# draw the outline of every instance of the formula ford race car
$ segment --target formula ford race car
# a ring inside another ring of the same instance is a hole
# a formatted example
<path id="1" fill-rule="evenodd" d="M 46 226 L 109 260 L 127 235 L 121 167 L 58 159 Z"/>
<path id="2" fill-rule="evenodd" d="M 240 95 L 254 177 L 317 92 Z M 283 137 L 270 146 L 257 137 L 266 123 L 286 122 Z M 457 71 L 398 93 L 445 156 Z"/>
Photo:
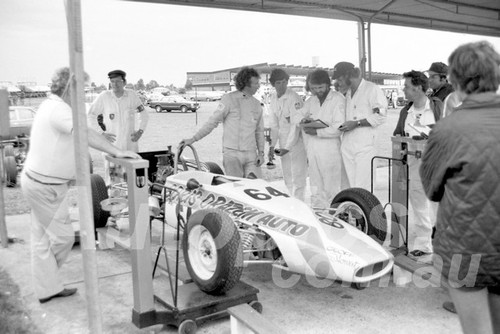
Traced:
<path id="1" fill-rule="evenodd" d="M 187 269 L 193 280 L 203 292 L 216 295 L 228 291 L 239 281 L 244 266 L 253 263 L 270 263 L 282 269 L 302 274 L 357 284 L 363 284 L 387 274 L 393 267 L 393 256 L 380 245 L 385 236 L 385 221 L 382 207 L 376 197 L 364 189 L 354 188 L 341 191 L 334 199 L 330 208 L 311 208 L 305 203 L 288 195 L 265 180 L 224 176 L 218 164 L 200 162 L 193 147 L 189 146 L 193 150 L 194 160 L 181 157 L 182 149 L 177 153 L 178 159 L 171 152 L 164 161 L 165 168 L 158 167 L 150 187 L 150 203 L 157 203 L 154 215 L 163 217 L 165 223 L 183 231 L 182 248 Z"/>

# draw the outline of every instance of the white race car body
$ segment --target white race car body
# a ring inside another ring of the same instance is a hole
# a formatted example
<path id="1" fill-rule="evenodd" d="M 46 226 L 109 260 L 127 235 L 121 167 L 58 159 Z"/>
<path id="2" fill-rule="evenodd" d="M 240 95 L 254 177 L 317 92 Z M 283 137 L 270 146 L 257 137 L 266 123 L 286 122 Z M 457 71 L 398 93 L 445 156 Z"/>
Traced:
<path id="1" fill-rule="evenodd" d="M 274 188 L 269 182 L 258 179 L 246 179 L 215 174 L 197 170 L 180 172 L 168 177 L 164 186 L 178 190 L 165 192 L 165 220 L 172 225 L 177 225 L 176 208 L 179 202 L 181 203 L 181 214 L 186 222 L 191 214 L 201 209 L 217 209 L 225 213 L 237 224 L 254 228 L 263 232 L 271 238 L 279 249 L 288 270 L 307 275 L 314 275 L 318 277 L 356 283 L 364 283 L 381 277 L 389 272 L 393 265 L 393 256 L 376 241 L 353 226 L 334 216 L 334 210 L 312 209 L 305 203 Z M 202 186 L 192 190 L 187 190 L 187 181 L 193 178 Z"/>

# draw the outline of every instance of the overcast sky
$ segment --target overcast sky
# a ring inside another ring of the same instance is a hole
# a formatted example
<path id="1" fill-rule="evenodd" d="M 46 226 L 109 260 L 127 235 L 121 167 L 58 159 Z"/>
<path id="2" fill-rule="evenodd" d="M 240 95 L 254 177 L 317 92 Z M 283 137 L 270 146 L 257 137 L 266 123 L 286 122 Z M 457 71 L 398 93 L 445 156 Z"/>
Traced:
<path id="1" fill-rule="evenodd" d="M 114 0 L 82 0 L 82 19 L 84 43 L 84 65 L 93 82 L 99 84 L 107 82 L 107 72 L 114 69 L 121 69 L 127 72 L 128 81 L 135 84 L 141 77 L 146 83 L 153 79 L 164 85 L 172 83 L 177 86 L 184 86 L 187 71 L 210 71 L 265 62 L 281 64 L 311 66 L 313 56 L 319 56 L 320 66 L 332 67 L 339 61 L 358 63 L 357 25 L 353 22 L 281 15 L 180 6 L 138 3 Z M 0 0 L 0 81 L 35 81 L 42 85 L 48 83 L 55 69 L 69 64 L 67 27 L 63 0 Z M 449 55 L 458 45 L 471 41 L 488 40 L 500 51 L 500 38 L 496 38 L 372 24 L 372 70 L 380 72 L 401 73 L 412 69 L 426 70 L 434 60 L 446 62 Z"/>

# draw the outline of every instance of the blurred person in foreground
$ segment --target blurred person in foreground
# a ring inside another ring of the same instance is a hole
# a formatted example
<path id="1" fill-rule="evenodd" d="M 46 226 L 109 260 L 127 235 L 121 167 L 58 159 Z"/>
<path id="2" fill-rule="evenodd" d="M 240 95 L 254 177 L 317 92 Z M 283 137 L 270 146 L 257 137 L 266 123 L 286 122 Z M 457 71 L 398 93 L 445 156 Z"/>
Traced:
<path id="1" fill-rule="evenodd" d="M 261 177 L 260 167 L 264 161 L 264 149 L 265 141 L 264 134 L 263 111 L 260 102 L 254 96 L 260 86 L 260 75 L 254 68 L 244 67 L 237 74 L 234 79 L 237 90 L 224 95 L 213 114 L 209 119 L 196 133 L 192 138 L 183 139 L 180 145 L 190 145 L 211 133 L 219 124 L 223 122 L 223 165 L 226 174 L 231 176 L 253 178 Z"/>
<path id="2" fill-rule="evenodd" d="M 419 175 L 419 170 L 421 163 L 421 159 L 409 154 L 407 160 L 409 171 L 409 211 L 408 215 L 412 217 L 409 228 L 409 235 L 408 246 L 409 256 L 416 260 L 423 262 L 430 262 L 433 251 L 431 238 L 433 229 L 435 223 L 436 207 L 426 197 Z M 443 106 L 441 100 L 428 98 L 425 94 L 428 88 L 428 79 L 423 72 L 412 70 L 403 74 L 404 81 L 404 93 L 409 102 L 406 106 L 401 109 L 397 125 L 393 133 L 394 136 L 401 135 L 399 136 L 413 137 L 422 139 L 421 132 L 428 134 L 430 129 L 441 117 Z"/>
<path id="3" fill-rule="evenodd" d="M 110 81 L 111 90 L 103 91 L 92 104 L 89 110 L 88 117 L 88 122 L 89 126 L 104 136 L 107 140 L 123 150 L 139 151 L 138 142 L 145 130 L 149 119 L 149 115 L 145 109 L 140 98 L 133 90 L 125 89 L 127 83 L 126 78 L 126 73 L 121 70 L 114 70 L 108 73 L 108 77 Z M 108 186 L 110 183 L 110 162 L 104 159 L 104 180 Z M 98 124 L 98 118 L 102 117 L 102 125 Z"/>
<path id="4" fill-rule="evenodd" d="M 274 69 L 271 73 L 269 80 L 276 92 L 271 95 L 269 122 L 271 130 L 271 142 L 268 155 L 271 162 L 274 157 L 274 149 L 279 141 L 280 149 L 287 149 L 288 153 L 281 156 L 281 164 L 284 181 L 290 194 L 304 202 L 307 173 L 307 158 L 302 133 L 295 122 L 293 120 L 300 116 L 298 111 L 304 104 L 301 97 L 294 91 L 288 87 L 289 75 L 282 69 Z M 286 147 L 288 139 L 290 134 L 293 134 L 288 147 Z"/>
<path id="5" fill-rule="evenodd" d="M 457 310 L 464 333 L 500 333 L 500 175 L 498 169 L 500 165 L 500 97 L 496 92 L 500 83 L 500 56 L 488 42 L 476 42 L 459 46 L 449 57 L 449 70 L 450 80 L 463 103 L 453 113 L 437 123 L 431 132 L 420 170 L 422 182 L 427 195 L 431 200 L 439 202 L 438 217 L 435 237 L 433 241 L 435 255 L 433 261 L 435 266 L 447 278 L 450 285 L 449 292 Z"/>
<path id="6" fill-rule="evenodd" d="M 333 197 L 341 190 L 341 175 L 342 157 L 340 151 L 340 135 L 339 126 L 344 123 L 344 96 L 340 93 L 331 88 L 331 81 L 327 72 L 323 70 L 316 70 L 308 74 L 306 88 L 314 94 L 304 103 L 304 107 L 299 111 L 302 116 L 299 123 L 304 133 L 304 139 L 307 155 L 311 194 L 311 205 L 315 207 L 329 208 Z M 322 128 L 307 127 L 307 123 L 320 119 L 327 126 Z M 290 148 L 293 137 L 291 132 L 285 148 Z M 288 149 L 280 150 L 280 155 L 286 154 Z"/>
<path id="7" fill-rule="evenodd" d="M 66 288 L 58 275 L 58 271 L 66 260 L 72 248 L 74 240 L 74 232 L 69 216 L 67 193 L 70 185 L 75 179 L 75 153 L 73 133 L 73 122 L 71 104 L 71 74 L 69 68 L 65 67 L 56 71 L 52 79 L 51 90 L 52 94 L 40 105 L 33 122 L 30 138 L 30 147 L 21 177 L 21 183 L 23 194 L 31 208 L 31 250 L 32 272 L 35 293 L 41 304 L 57 297 L 67 297 L 77 292 L 77 288 Z M 133 152 L 120 150 L 111 144 L 94 130 L 88 129 L 88 136 L 89 146 L 117 157 L 126 158 L 141 158 Z"/>
<path id="8" fill-rule="evenodd" d="M 347 175 L 348 187 L 358 187 L 363 188 L 369 191 L 371 187 L 371 159 L 375 156 L 377 151 L 375 146 L 376 142 L 377 127 L 386 121 L 387 100 L 381 88 L 377 85 L 362 78 L 360 69 L 355 67 L 352 63 L 346 62 L 340 62 L 335 65 L 332 79 L 338 82 L 340 91 L 346 91 L 345 112 L 345 121 L 339 129 L 343 133 L 341 150 L 343 161 Z"/>

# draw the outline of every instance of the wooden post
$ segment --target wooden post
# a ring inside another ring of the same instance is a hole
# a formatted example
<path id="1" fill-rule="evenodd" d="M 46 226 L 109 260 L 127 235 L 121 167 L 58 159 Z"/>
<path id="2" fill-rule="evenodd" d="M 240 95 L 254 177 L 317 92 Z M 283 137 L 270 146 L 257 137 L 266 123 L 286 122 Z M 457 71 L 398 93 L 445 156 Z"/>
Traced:
<path id="1" fill-rule="evenodd" d="M 8 248 L 8 234 L 6 225 L 5 210 L 4 197 L 3 190 L 4 184 L 3 180 L 5 172 L 5 166 L 3 162 L 4 159 L 3 154 L 4 154 L 3 149 L 0 149 L 0 213 L 0 237 L 1 243 L 4 248 Z M 8 136 L 10 120 L 9 121 L 8 100 L 8 94 L 7 90 L 3 89 L 0 92 L 0 120 L 2 124 L 0 124 L 0 143 L 2 140 L 3 136 Z M 4 145 L 1 142 L 0 145 Z"/>
<path id="2" fill-rule="evenodd" d="M 83 62 L 83 47 L 81 17 L 81 0 L 65 0 L 66 15 L 68 27 L 69 49 L 71 76 L 71 96 L 73 115 L 73 126 L 75 149 L 76 171 L 77 181 L 79 214 L 81 246 L 83 258 L 83 267 L 86 299 L 90 333 L 102 333 L 102 315 L 99 300 L 97 266 L 93 214 L 93 208 L 91 204 L 91 193 L 88 146 L 88 133 L 84 91 L 85 76 Z"/>

